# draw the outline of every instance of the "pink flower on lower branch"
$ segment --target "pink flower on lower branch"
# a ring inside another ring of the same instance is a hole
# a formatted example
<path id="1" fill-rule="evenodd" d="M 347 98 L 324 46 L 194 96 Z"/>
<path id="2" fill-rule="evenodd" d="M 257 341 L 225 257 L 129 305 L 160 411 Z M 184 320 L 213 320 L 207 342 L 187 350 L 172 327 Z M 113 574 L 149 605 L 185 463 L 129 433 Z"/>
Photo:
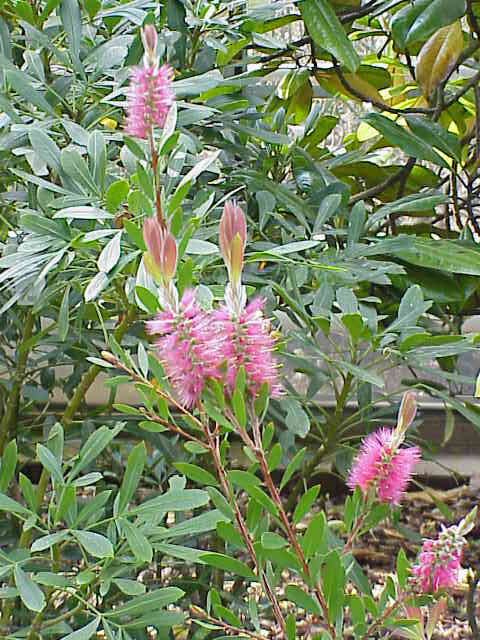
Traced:
<path id="1" fill-rule="evenodd" d="M 236 377 L 240 367 L 244 365 L 247 381 L 247 388 L 251 395 L 255 396 L 265 382 L 269 385 L 270 396 L 277 397 L 282 393 L 278 372 L 279 365 L 274 358 L 275 340 L 270 329 L 270 324 L 263 314 L 264 300 L 260 299 L 255 299 L 246 306 L 237 319 L 233 317 L 229 309 L 225 306 L 214 314 L 215 323 L 219 338 L 219 345 L 221 353 L 221 360 L 226 363 L 226 381 L 230 390 L 234 389 Z"/>
<path id="2" fill-rule="evenodd" d="M 167 64 L 160 67 L 154 65 L 146 67 L 138 67 L 133 71 L 127 96 L 128 100 L 126 131 L 129 135 L 144 139 L 153 125 L 163 127 L 166 117 L 174 99 L 174 95 L 171 85 L 173 71 Z"/>
<path id="3" fill-rule="evenodd" d="M 423 544 L 423 549 L 418 558 L 418 562 L 411 568 L 413 586 L 422 593 L 434 593 L 441 590 L 451 588 L 457 585 L 461 568 L 461 561 L 466 540 L 463 534 L 470 530 L 468 526 L 464 526 L 465 520 L 458 525 L 453 525 L 447 528 L 442 525 L 442 530 L 436 540 L 426 539 Z"/>
<path id="4" fill-rule="evenodd" d="M 395 431 L 383 428 L 367 436 L 363 442 L 360 451 L 351 468 L 347 484 L 352 490 L 358 485 L 365 494 L 370 489 L 375 489 L 377 498 L 382 502 L 398 503 L 411 478 L 414 465 L 420 460 L 420 450 L 417 446 L 400 449 L 395 443 Z"/>
<path id="5" fill-rule="evenodd" d="M 219 365 L 221 361 L 221 357 L 218 340 L 216 334 L 212 329 L 212 323 L 209 314 L 200 309 L 195 300 L 195 293 L 190 290 L 183 295 L 179 305 L 178 311 L 168 310 L 158 313 L 155 319 L 146 323 L 147 331 L 151 334 L 160 336 L 156 342 L 157 351 L 159 360 L 163 367 L 172 389 L 180 403 L 187 408 L 191 408 L 196 403 L 200 396 L 207 378 L 212 377 L 216 378 L 220 377 Z"/>

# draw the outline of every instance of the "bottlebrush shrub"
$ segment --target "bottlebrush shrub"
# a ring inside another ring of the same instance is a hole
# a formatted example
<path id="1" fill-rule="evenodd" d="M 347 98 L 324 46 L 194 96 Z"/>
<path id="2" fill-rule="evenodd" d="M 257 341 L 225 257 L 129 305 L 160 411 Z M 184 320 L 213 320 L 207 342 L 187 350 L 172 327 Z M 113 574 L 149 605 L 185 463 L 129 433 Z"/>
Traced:
<path id="1" fill-rule="evenodd" d="M 112 341 L 113 353 L 103 351 L 104 365 L 128 373 L 144 400 L 144 408 L 123 407 L 143 417 L 140 427 L 153 431 L 168 430 L 184 439 L 188 449 L 205 458 L 204 466 L 179 461 L 175 467 L 195 484 L 205 487 L 212 502 L 222 516 L 215 528 L 224 545 L 222 551 L 202 552 L 197 561 L 215 569 L 216 585 L 208 593 L 206 607 L 190 607 L 191 621 L 212 631 L 250 637 L 261 637 L 261 621 L 267 616 L 274 619 L 272 637 L 293 638 L 314 636 L 323 640 L 342 638 L 352 624 L 355 638 L 379 637 L 386 629 L 395 629 L 411 638 L 423 637 L 423 609 L 430 609 L 429 630 L 440 617 L 442 596 L 459 581 L 465 535 L 473 528 L 476 509 L 458 524 L 444 530 L 436 541 L 427 541 L 412 569 L 403 551 L 397 556 L 397 573 L 389 577 L 380 598 L 374 599 L 370 584 L 354 556 L 354 547 L 360 537 L 390 515 L 399 503 L 421 454 L 417 446 L 405 446 L 406 433 L 416 414 L 414 393 L 405 393 L 394 430 L 381 429 L 365 439 L 350 471 L 348 482 L 354 493 L 346 499 L 340 538 L 323 511 L 315 511 L 303 534 L 295 527 L 314 505 L 321 487 L 313 485 L 300 498 L 292 514 L 287 512 L 280 493 L 303 460 L 301 452 L 289 463 L 278 485 L 272 475 L 281 463 L 282 451 L 279 443 L 271 446 L 274 427 L 263 422 L 270 395 L 283 394 L 278 379 L 274 353 L 275 341 L 260 302 L 248 302 L 241 278 L 247 231 L 242 209 L 230 201 L 226 203 L 220 224 L 220 247 L 229 275 L 223 303 L 216 309 L 203 310 L 189 290 L 180 299 L 175 284 L 176 244 L 163 220 L 146 220 L 144 232 L 148 254 L 144 259 L 158 283 L 158 299 L 162 309 L 146 326 L 156 340 L 156 351 L 147 354 L 143 348 L 138 354 L 138 361 Z M 251 465 L 248 470 L 234 468 L 227 451 L 232 434 L 240 438 Z M 296 605 L 296 613 L 285 615 L 284 599 Z M 307 632 L 297 632 L 297 621 L 308 619 Z M 235 596 L 233 603 L 225 583 L 234 580 Z M 289 582 L 284 585 L 283 570 L 289 570 Z M 248 497 L 245 506 L 241 506 L 243 493 Z M 262 596 L 253 596 L 253 584 Z"/>

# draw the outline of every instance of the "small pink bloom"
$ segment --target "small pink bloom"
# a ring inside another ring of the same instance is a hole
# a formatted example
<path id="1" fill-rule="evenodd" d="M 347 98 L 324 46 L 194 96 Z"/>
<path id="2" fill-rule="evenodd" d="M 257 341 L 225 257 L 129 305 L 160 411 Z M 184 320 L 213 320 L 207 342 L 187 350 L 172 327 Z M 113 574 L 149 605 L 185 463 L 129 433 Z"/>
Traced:
<path id="1" fill-rule="evenodd" d="M 173 70 L 167 65 L 160 66 L 152 65 L 144 68 L 138 67 L 133 71 L 127 96 L 128 100 L 126 130 L 129 135 L 140 138 L 146 138 L 152 126 L 163 127 L 166 117 L 174 99 L 174 95 L 171 85 Z"/>
<path id="2" fill-rule="evenodd" d="M 420 451 L 417 446 L 401 449 L 394 449 L 392 445 L 394 436 L 394 431 L 384 428 L 367 436 L 363 442 L 359 453 L 353 463 L 347 484 L 352 490 L 358 485 L 365 494 L 371 487 L 375 487 L 378 499 L 382 502 L 390 502 L 397 504 L 406 488 L 411 477 L 413 468 L 420 458 Z"/>
<path id="3" fill-rule="evenodd" d="M 146 327 L 148 332 L 159 336 L 156 342 L 157 351 L 159 360 L 163 367 L 171 387 L 179 402 L 187 408 L 193 407 L 201 395 L 204 385 L 209 377 L 220 377 L 219 367 L 220 357 L 217 336 L 212 330 L 212 324 L 209 315 L 198 307 L 193 291 L 186 291 L 180 302 L 178 314 L 170 310 L 159 312 L 155 319 L 147 322 Z"/>
<path id="4" fill-rule="evenodd" d="M 278 374 L 278 364 L 274 358 L 275 341 L 270 328 L 270 324 L 263 314 L 264 299 L 255 299 L 247 305 L 238 319 L 233 319 L 227 308 L 223 307 L 214 314 L 216 332 L 219 336 L 218 341 L 220 353 L 220 359 L 226 363 L 226 383 L 230 390 L 234 389 L 235 381 L 239 368 L 243 365 L 245 369 L 247 380 L 247 388 L 251 395 L 255 396 L 264 383 L 268 383 L 270 394 L 275 397 L 281 396 L 282 390 Z"/>
<path id="5" fill-rule="evenodd" d="M 464 546 L 466 541 L 458 527 L 454 525 L 448 528 L 443 527 L 441 532 L 436 540 L 426 539 L 423 544 L 423 551 L 419 554 L 417 563 L 413 565 L 411 570 L 413 583 L 417 590 L 424 593 L 434 593 L 441 590 L 454 587 L 458 583 Z"/>

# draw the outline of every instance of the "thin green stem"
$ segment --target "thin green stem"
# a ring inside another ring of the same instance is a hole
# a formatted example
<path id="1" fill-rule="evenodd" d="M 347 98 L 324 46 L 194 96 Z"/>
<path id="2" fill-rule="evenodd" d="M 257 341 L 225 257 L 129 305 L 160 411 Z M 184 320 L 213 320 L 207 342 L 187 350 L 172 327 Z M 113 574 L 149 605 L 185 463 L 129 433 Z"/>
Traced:
<path id="1" fill-rule="evenodd" d="M 17 422 L 20 396 L 25 376 L 26 366 L 31 348 L 31 341 L 35 318 L 31 310 L 26 315 L 22 337 L 18 348 L 17 365 L 15 373 L 13 377 L 11 389 L 8 397 L 6 409 L 0 424 L 0 455 L 3 453 L 4 447 L 9 435 L 13 435 L 14 428 Z"/>

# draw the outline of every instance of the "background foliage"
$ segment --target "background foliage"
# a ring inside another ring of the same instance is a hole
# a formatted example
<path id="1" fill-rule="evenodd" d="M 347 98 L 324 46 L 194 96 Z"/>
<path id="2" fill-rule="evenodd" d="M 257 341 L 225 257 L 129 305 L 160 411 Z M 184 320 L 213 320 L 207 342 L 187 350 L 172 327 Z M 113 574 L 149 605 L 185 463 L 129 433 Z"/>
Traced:
<path id="1" fill-rule="evenodd" d="M 89 407 L 87 393 L 100 375 L 99 352 L 120 342 L 142 363 L 148 347 L 142 324 L 157 308 L 154 286 L 143 266 L 142 219 L 153 212 L 153 181 L 144 146 L 123 134 L 125 92 L 131 67 L 141 61 L 140 25 L 152 21 L 159 32 L 160 55 L 174 67 L 177 105 L 160 137 L 163 206 L 180 245 L 180 288 L 202 283 L 199 293 L 205 306 L 222 295 L 224 276 L 216 244 L 219 215 L 225 199 L 233 195 L 246 205 L 250 234 L 245 278 L 250 292 L 264 295 L 283 335 L 281 345 L 289 395 L 269 407 L 285 465 L 302 449 L 306 461 L 292 478 L 310 477 L 320 462 L 334 460 L 342 473 L 351 457 L 351 438 L 392 417 L 400 384 L 386 385 L 392 370 L 403 372 L 394 379 L 429 393 L 480 427 L 478 408 L 454 396 L 472 392 L 473 380 L 457 370 L 458 357 L 476 348 L 476 334 L 462 335 L 463 319 L 476 313 L 478 304 L 479 89 L 480 3 L 475 0 L 368 1 L 306 0 L 291 4 L 169 0 L 161 4 L 140 0 L 127 3 L 71 0 L 0 2 L 0 158 L 2 255 L 0 259 L 1 385 L 0 451 L 4 452 L 0 481 L 20 507 L 4 501 L 0 508 L 21 515 L 25 525 L 8 516 L 0 524 L 9 548 L 21 547 L 0 569 L 10 585 L 3 594 L 15 612 L 10 631 L 22 629 L 58 585 L 51 576 L 28 578 L 37 550 L 47 563 L 52 543 L 98 558 L 102 573 L 76 579 L 77 593 L 141 602 L 121 628 L 139 627 L 152 603 L 123 583 L 108 559 L 123 553 L 125 542 L 115 538 L 113 527 L 97 529 L 102 540 L 74 533 L 96 527 L 92 512 L 82 516 L 80 487 L 96 484 L 96 503 L 127 537 L 137 535 L 127 507 L 136 490 L 124 489 L 126 450 L 142 459 L 142 485 L 189 496 L 172 463 L 191 463 L 197 455 L 161 433 L 142 430 L 139 417 L 117 402 L 117 384 L 108 381 L 104 405 Z M 362 103 L 365 112 L 355 131 L 338 141 L 339 118 L 325 112 L 324 100 Z M 135 566 L 166 550 L 160 536 L 131 543 Z M 105 435 L 93 456 L 80 453 L 99 432 Z M 57 635 L 82 627 L 81 606 L 78 617 L 63 624 Z M 160 589 L 157 597 L 164 606 L 183 594 Z M 197 532 L 215 529 L 215 516 L 209 513 Z M 327 391 L 334 396 L 334 409 L 326 409 L 321 400 Z M 205 493 L 194 504 L 179 502 L 186 509 L 207 504 Z M 64 517 L 72 533 L 57 531 Z M 113 512 L 115 495 L 123 503 L 123 510 Z M 49 539 L 39 543 L 36 522 Z M 52 499 L 46 489 L 51 477 L 55 490 Z M 80 606 L 66 599 L 60 607 Z M 43 633 L 43 617 L 34 632 Z"/>

